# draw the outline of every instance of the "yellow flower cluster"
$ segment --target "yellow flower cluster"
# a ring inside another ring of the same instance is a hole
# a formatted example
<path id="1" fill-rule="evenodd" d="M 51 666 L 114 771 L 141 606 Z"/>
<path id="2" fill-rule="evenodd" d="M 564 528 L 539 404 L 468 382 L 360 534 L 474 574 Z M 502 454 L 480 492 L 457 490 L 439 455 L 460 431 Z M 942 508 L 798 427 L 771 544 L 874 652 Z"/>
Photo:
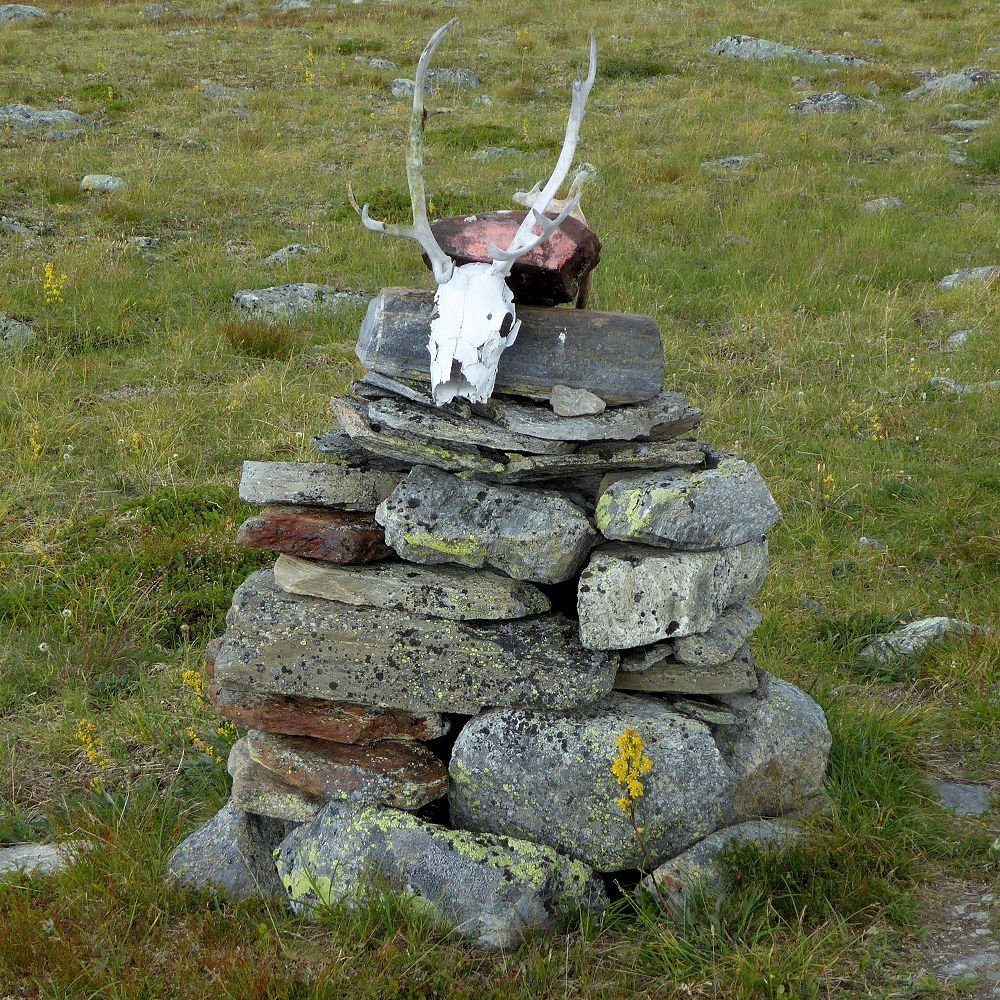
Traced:
<path id="1" fill-rule="evenodd" d="M 644 786 L 640 778 L 650 772 L 653 766 L 650 758 L 644 754 L 644 742 L 641 736 L 635 729 L 629 727 L 615 740 L 619 749 L 619 754 L 612 764 L 611 771 L 617 782 L 626 793 L 616 801 L 622 812 L 628 814 L 633 808 L 636 801 L 644 795 Z"/>
<path id="2" fill-rule="evenodd" d="M 200 697 L 204 697 L 204 683 L 200 671 L 193 669 L 187 669 L 182 675 L 182 683 L 186 686 L 190 688 Z"/>
<path id="3" fill-rule="evenodd" d="M 53 264 L 50 262 L 44 265 L 44 291 L 46 304 L 54 304 L 63 301 L 63 297 L 62 293 L 68 279 L 66 274 L 56 275 Z"/>
<path id="4" fill-rule="evenodd" d="M 100 740 L 97 735 L 95 726 L 89 720 L 83 719 L 77 724 L 76 739 L 85 749 L 88 762 L 98 770 L 99 774 L 91 778 L 89 784 L 92 790 L 100 794 L 105 790 L 100 775 L 110 769 L 113 763 L 104 751 Z"/>
<path id="5" fill-rule="evenodd" d="M 216 752 L 214 748 L 199 736 L 193 728 L 189 728 L 186 732 L 188 738 L 195 749 L 208 756 L 216 765 L 221 765 L 225 763 L 224 759 Z"/>

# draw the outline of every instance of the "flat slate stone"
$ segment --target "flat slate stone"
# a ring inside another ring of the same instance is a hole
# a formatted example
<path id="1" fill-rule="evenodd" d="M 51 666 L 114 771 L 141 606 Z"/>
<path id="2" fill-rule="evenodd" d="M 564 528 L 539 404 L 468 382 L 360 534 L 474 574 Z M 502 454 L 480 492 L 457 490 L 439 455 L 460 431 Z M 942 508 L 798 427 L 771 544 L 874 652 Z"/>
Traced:
<path id="1" fill-rule="evenodd" d="M 547 400 L 554 385 L 588 389 L 611 405 L 641 402 L 656 397 L 663 388 L 663 350 L 657 323 L 646 317 L 583 310 L 519 307 L 516 314 L 522 322 L 515 347 L 501 355 L 494 392 Z M 435 307 L 432 292 L 402 289 L 385 289 L 372 301 L 360 333 L 356 353 L 365 367 L 390 377 L 429 383 L 428 335 Z"/>
<path id="2" fill-rule="evenodd" d="M 245 812 L 228 802 L 213 818 L 189 836 L 171 852 L 166 863 L 167 876 L 178 883 L 193 888 L 210 888 L 236 900 L 255 897 L 282 898 L 286 894 L 275 869 L 273 853 L 294 826 L 290 823 Z"/>
<path id="3" fill-rule="evenodd" d="M 25 843 L 0 848 L 0 879 L 10 876 L 27 875 L 34 876 L 56 874 L 66 869 L 72 862 L 77 852 L 85 845 L 79 841 L 60 844 L 45 844 Z"/>
<path id="4" fill-rule="evenodd" d="M 39 110 L 27 105 L 16 104 L 0 107 L 0 127 L 13 129 L 19 131 L 50 130 L 59 130 L 61 134 L 70 137 L 83 134 L 87 131 L 99 128 L 97 123 L 66 109 Z"/>
<path id="5" fill-rule="evenodd" d="M 674 656 L 680 663 L 704 666 L 714 666 L 723 664 L 733 659 L 761 623 L 762 619 L 761 613 L 752 605 L 744 603 L 727 608 L 706 632 L 677 639 L 674 643 Z"/>
<path id="6" fill-rule="evenodd" d="M 948 275 L 939 282 L 939 288 L 943 290 L 953 290 L 970 284 L 991 282 L 1000 279 L 1000 265 L 986 265 L 977 267 L 964 268 Z"/>
<path id="7" fill-rule="evenodd" d="M 215 680 L 220 686 L 353 703 L 418 712 L 438 711 L 472 714 L 489 705 L 517 705 L 562 709 L 595 701 L 611 690 L 618 655 L 582 649 L 574 621 L 555 613 L 487 625 L 411 617 L 399 613 L 286 594 L 277 587 L 270 569 L 252 574 L 237 590 L 227 620 L 228 628 L 215 659 Z"/>
<path id="8" fill-rule="evenodd" d="M 707 726 L 675 712 L 660 699 L 614 693 L 595 705 L 568 712 L 533 712 L 517 709 L 499 709 L 481 714 L 464 725 L 452 751 L 450 802 L 452 823 L 465 829 L 523 837 L 578 859 L 605 873 L 658 864 L 725 824 L 734 795 L 733 776 Z M 628 816 L 616 804 L 623 793 L 610 768 L 619 753 L 617 740 L 628 727 L 638 731 L 653 768 L 641 779 L 645 789 L 635 808 L 646 849 L 638 842 Z"/>
<path id="9" fill-rule="evenodd" d="M 871 100 L 836 91 L 812 95 L 798 102 L 789 105 L 789 110 L 794 113 L 806 115 L 832 113 L 855 113 L 863 110 L 878 109 L 882 106 Z"/>
<path id="10" fill-rule="evenodd" d="M 278 558 L 274 571 L 276 583 L 286 592 L 427 617 L 436 617 L 454 620 L 497 620 L 518 618 L 551 611 L 551 602 L 540 589 L 527 582 L 516 581 L 505 575 L 481 569 L 476 572 L 445 566 L 431 568 L 402 563 L 388 563 L 367 567 L 339 567 L 283 555 Z"/>
<path id="11" fill-rule="evenodd" d="M 506 430 L 489 421 L 470 415 L 458 415 L 443 407 L 434 409 L 419 406 L 404 400 L 382 398 L 368 403 L 367 417 L 374 425 L 438 441 L 447 441 L 495 450 L 548 454 L 560 454 L 572 452 L 573 443 L 535 438 Z"/>
<path id="12" fill-rule="evenodd" d="M 981 86 L 988 86 L 1000 81 L 1000 72 L 974 67 L 965 67 L 961 71 L 940 76 L 935 74 L 926 79 L 917 87 L 903 95 L 903 99 L 910 101 L 929 95 L 956 94 L 967 93 Z"/>
<path id="13" fill-rule="evenodd" d="M 544 242 L 515 261 L 507 282 L 514 294 L 514 303 L 535 306 L 553 306 L 574 301 L 584 279 L 597 265 L 600 259 L 601 244 L 596 234 L 580 221 L 570 217 Z M 433 223 L 431 227 L 442 249 L 459 265 L 475 262 L 491 263 L 493 258 L 488 249 L 490 244 L 502 248 L 508 247 L 527 213 L 523 211 L 513 210 L 445 218 Z M 548 218 L 555 218 L 558 213 L 549 211 Z"/>
<path id="14" fill-rule="evenodd" d="M 228 764 L 228 771 L 232 778 L 231 801 L 234 807 L 240 811 L 294 823 L 308 822 L 317 815 L 325 803 L 323 799 L 283 782 L 272 772 L 258 764 L 249 756 L 245 737 L 237 741 L 231 749 Z"/>
<path id="15" fill-rule="evenodd" d="M 239 493 L 241 500 L 257 505 L 283 504 L 338 507 L 347 510 L 371 512 L 392 492 L 406 473 L 376 468 L 364 468 L 335 463 L 259 462 L 243 462 Z"/>
<path id="16" fill-rule="evenodd" d="M 678 550 L 697 551 L 733 547 L 763 536 L 781 517 L 780 510 L 753 464 L 726 456 L 716 467 L 687 473 L 671 471 L 615 477 L 601 490 L 596 509 L 596 526 L 605 537 L 623 541 L 631 541 Z"/>
<path id="17" fill-rule="evenodd" d="M 651 547 L 610 543 L 595 550 L 580 577 L 578 599 L 580 634 L 584 646 L 593 649 L 627 649 L 707 631 L 726 608 L 755 596 L 763 583 L 767 566 L 767 541 L 758 540 L 728 549 L 691 553 L 671 553 Z"/>
<path id="18" fill-rule="evenodd" d="M 990 810 L 992 802 L 992 792 L 989 786 L 949 782 L 935 779 L 931 779 L 931 783 L 939 795 L 942 805 L 947 809 L 959 815 L 974 816 L 982 816 Z"/>
<path id="19" fill-rule="evenodd" d="M 556 493 L 470 482 L 429 467 L 417 466 L 376 511 L 376 520 L 384 527 L 386 540 L 401 557 L 411 562 L 431 564 L 454 563 L 474 568 L 490 565 L 515 579 L 554 584 L 571 578 L 585 561 L 597 536 L 584 512 Z"/>
<path id="20" fill-rule="evenodd" d="M 477 408 L 502 427 L 519 434 L 556 441 L 608 441 L 625 442 L 640 438 L 667 440 L 698 427 L 702 416 L 701 410 L 690 407 L 686 396 L 673 392 L 661 392 L 657 397 L 646 402 L 609 408 L 598 414 L 563 418 L 547 406 L 495 396 L 486 404 Z"/>
<path id="21" fill-rule="evenodd" d="M 425 822 L 405 812 L 375 807 L 360 807 L 339 804 L 328 806 L 313 823 L 292 832 L 281 845 L 275 863 L 295 912 L 308 915 L 316 906 L 356 905 L 377 896 L 379 883 L 371 877 L 374 872 L 396 893 L 416 898 L 425 909 L 461 935 L 486 948 L 514 948 L 527 931 L 553 928 L 562 914 L 578 909 L 600 911 L 608 904 L 604 888 L 589 868 L 548 848 L 510 837 L 475 834 Z"/>
<path id="22" fill-rule="evenodd" d="M 721 664 L 696 666 L 665 660 L 636 672 L 628 671 L 629 661 L 628 653 L 623 657 L 622 666 L 617 675 L 614 686 L 616 690 L 656 693 L 674 693 L 712 695 L 746 693 L 754 691 L 758 686 L 758 679 L 754 666 L 754 660 L 751 648 L 747 645 L 742 647 L 730 661 Z"/>
<path id="23" fill-rule="evenodd" d="M 308 737 L 342 743 L 368 744 L 388 739 L 434 740 L 448 733 L 451 724 L 437 712 L 411 713 L 400 710 L 375 708 L 320 699 L 289 696 L 224 685 L 214 680 L 207 691 L 217 714 L 246 727 L 287 735 Z"/>
<path id="24" fill-rule="evenodd" d="M 249 547 L 269 550 L 332 563 L 368 563 L 389 557 L 393 553 L 385 543 L 383 532 L 369 514 L 340 511 L 328 508 L 313 508 L 285 505 L 264 507 L 262 512 L 242 523 L 236 537 L 237 543 Z"/>
<path id="25" fill-rule="evenodd" d="M 448 787 L 447 770 L 443 762 L 421 743 L 385 741 L 366 745 L 345 744 L 250 730 L 246 736 L 246 749 L 252 760 L 272 773 L 285 784 L 328 801 L 344 801 L 383 805 L 410 811 L 416 810 L 445 795 Z"/>

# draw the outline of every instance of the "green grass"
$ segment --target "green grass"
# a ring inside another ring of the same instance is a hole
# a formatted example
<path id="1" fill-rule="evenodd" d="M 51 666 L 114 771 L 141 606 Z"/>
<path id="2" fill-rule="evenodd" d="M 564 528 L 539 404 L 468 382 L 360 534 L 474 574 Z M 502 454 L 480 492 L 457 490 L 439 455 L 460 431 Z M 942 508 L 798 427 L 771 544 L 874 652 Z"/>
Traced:
<path id="1" fill-rule="evenodd" d="M 308 280 L 355 290 L 430 283 L 415 246 L 364 233 L 346 198 L 347 181 L 375 213 L 402 220 L 408 212 L 403 159 L 408 109 L 387 95 L 391 77 L 412 75 L 422 42 L 445 17 L 435 5 L 343 4 L 282 17 L 263 1 L 189 0 L 190 17 L 147 23 L 138 2 L 72 0 L 58 19 L 0 30 L 0 104 L 67 105 L 106 124 L 97 134 L 66 144 L 0 133 L 0 212 L 40 231 L 33 239 L 0 234 L 0 311 L 31 323 L 39 334 L 31 348 L 2 357 L 0 421 L 0 843 L 86 835 L 101 845 L 66 875 L 0 886 L 0 994 L 53 997 L 912 997 L 953 995 L 913 976 L 909 950 L 919 929 L 918 891 L 938 879 L 996 879 L 985 824 L 954 822 L 933 804 L 924 774 L 1000 783 L 1000 640 L 993 634 L 945 644 L 910 663 L 861 669 L 856 653 L 870 635 L 912 618 L 947 613 L 983 624 L 999 622 L 1000 410 L 996 394 L 954 398 L 927 389 L 934 374 L 972 383 L 997 378 L 998 286 L 939 292 L 937 280 L 960 267 L 1000 263 L 996 123 L 965 145 L 970 164 L 951 164 L 940 136 L 948 119 L 995 117 L 996 87 L 947 99 L 902 102 L 916 70 L 1000 65 L 986 50 L 997 30 L 990 6 L 937 1 L 721 3 L 533 5 L 468 1 L 438 63 L 475 69 L 494 105 L 475 105 L 475 93 L 444 87 L 427 134 L 427 191 L 440 215 L 510 207 L 509 195 L 543 177 L 562 139 L 571 76 L 584 64 L 588 29 L 597 31 L 601 64 L 579 151 L 602 175 L 585 193 L 584 210 L 605 245 L 591 300 L 595 308 L 652 314 L 664 331 L 666 382 L 708 413 L 703 436 L 758 463 L 782 508 L 756 646 L 761 665 L 813 692 L 831 715 L 833 811 L 806 844 L 773 861 L 738 852 L 731 860 L 733 893 L 721 908 L 702 900 L 682 928 L 624 900 L 603 922 L 588 918 L 506 956 L 480 955 L 391 898 L 310 926 L 263 902 L 234 905 L 163 886 L 167 852 L 226 799 L 226 776 L 188 736 L 222 748 L 212 715 L 183 679 L 222 624 L 234 586 L 264 559 L 232 544 L 246 509 L 235 496 L 242 459 L 311 460 L 310 437 L 328 428 L 327 401 L 359 372 L 353 348 L 362 308 L 273 328 L 234 318 L 229 300 L 237 289 Z M 707 45 L 734 31 L 866 55 L 872 65 L 827 73 L 794 63 L 747 64 L 708 57 Z M 796 74 L 823 90 L 878 91 L 883 111 L 808 120 L 788 114 Z M 766 159 L 736 175 L 704 172 L 703 159 L 759 151 Z M 259 261 L 291 241 L 323 248 L 273 272 Z M 85 196 L 78 180 L 96 171 L 124 175 L 127 190 Z M 109 764 L 96 770 L 77 734 L 87 719 Z M 902 197 L 903 209 L 869 217 L 859 205 L 883 194 Z M 68 276 L 59 301 L 45 301 L 45 264 Z M 509 145 L 525 155 L 472 162 L 475 149 Z M 978 331 L 956 354 L 938 348 L 955 329 Z M 378 55 L 401 67 L 383 74 L 354 59 Z M 236 88 L 237 95 L 213 102 L 201 80 Z M 130 235 L 161 238 L 150 251 L 128 242 Z M 857 549 L 859 536 L 882 540 L 885 549 Z"/>

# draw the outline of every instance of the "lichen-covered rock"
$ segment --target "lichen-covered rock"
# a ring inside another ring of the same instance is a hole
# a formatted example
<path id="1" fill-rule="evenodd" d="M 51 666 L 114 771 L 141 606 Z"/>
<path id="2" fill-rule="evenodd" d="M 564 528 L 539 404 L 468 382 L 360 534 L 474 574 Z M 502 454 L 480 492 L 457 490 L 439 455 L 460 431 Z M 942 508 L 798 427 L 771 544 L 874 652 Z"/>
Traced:
<path id="1" fill-rule="evenodd" d="M 726 549 L 702 552 L 669 552 L 658 548 L 614 542 L 597 548 L 579 578 L 578 606 L 581 641 L 589 649 L 627 649 L 707 631 L 726 608 L 755 596 L 763 583 L 767 566 L 767 544 L 763 539 Z"/>
<path id="2" fill-rule="evenodd" d="M 35 334 L 31 327 L 19 321 L 0 313 L 0 348 L 9 347 L 21 347 L 26 345 L 34 339 Z"/>
<path id="3" fill-rule="evenodd" d="M 396 562 L 364 567 L 338 566 L 282 555 L 278 559 L 274 569 L 276 583 L 286 592 L 429 617 L 437 617 L 455 620 L 503 620 L 544 613 L 551 609 L 550 599 L 534 585 L 486 570 L 472 571 L 449 566 L 428 567 Z"/>
<path id="4" fill-rule="evenodd" d="M 231 788 L 231 802 L 238 810 L 260 816 L 298 823 L 311 821 L 319 812 L 327 800 L 281 781 L 275 774 L 253 760 L 248 752 L 246 737 L 237 740 L 231 749 L 228 762 L 228 770 L 233 780 Z"/>
<path id="5" fill-rule="evenodd" d="M 792 823 L 763 820 L 753 820 L 718 830 L 658 867 L 641 881 L 641 887 L 655 899 L 672 910 L 682 913 L 696 887 L 718 896 L 725 892 L 725 878 L 720 859 L 727 851 L 745 844 L 754 844 L 762 851 L 777 851 L 793 843 L 802 836 L 802 829 Z"/>
<path id="6" fill-rule="evenodd" d="M 970 636 L 982 630 L 970 623 L 943 616 L 938 616 L 919 620 L 911 623 L 886 636 L 877 638 L 862 649 L 860 655 L 862 660 L 872 660 L 878 663 L 885 663 L 895 659 L 918 655 L 933 643 L 959 636 Z"/>
<path id="7" fill-rule="evenodd" d="M 386 541 L 407 561 L 430 564 L 453 563 L 475 568 L 491 565 L 517 580 L 554 583 L 570 579 L 582 565 L 597 535 L 583 511 L 556 493 L 522 488 L 493 486 L 464 480 L 430 467 L 418 466 L 376 510 L 376 519 L 385 529 Z"/>
<path id="8" fill-rule="evenodd" d="M 738 820 L 778 816 L 799 810 L 823 789 L 831 737 L 823 710 L 812 698 L 794 685 L 759 671 L 760 684 L 754 695 L 721 696 L 721 701 L 741 717 L 742 725 L 719 730 L 717 737 L 724 756 L 736 779 L 734 818 Z"/>
<path id="9" fill-rule="evenodd" d="M 961 71 L 941 76 L 935 74 L 928 77 L 917 87 L 903 95 L 903 99 L 910 101 L 929 95 L 952 95 L 970 92 L 978 87 L 990 85 L 1000 81 L 1000 72 L 974 67 L 965 67 Z"/>
<path id="10" fill-rule="evenodd" d="M 948 291 L 956 289 L 969 284 L 980 283 L 985 283 L 1000 279 L 1000 265 L 987 265 L 975 267 L 963 268 L 948 275 L 939 282 L 939 289 Z"/>
<path id="11" fill-rule="evenodd" d="M 253 290 L 239 290 L 233 297 L 233 303 L 238 309 L 252 316 L 273 319 L 290 319 L 300 315 L 319 312 L 330 313 L 349 306 L 363 304 L 368 301 L 368 296 L 361 292 L 340 290 L 330 286 L 306 282 Z"/>
<path id="12" fill-rule="evenodd" d="M 737 34 L 726 37 L 709 48 L 709 53 L 749 61 L 764 61 L 789 60 L 817 65 L 862 66 L 866 64 L 866 60 L 857 56 L 826 52 L 818 49 L 797 47 L 752 36 Z"/>
<path id="13" fill-rule="evenodd" d="M 433 915 L 451 925 L 456 932 L 489 949 L 515 946 L 526 931 L 551 928 L 560 916 L 578 908 L 601 909 L 607 903 L 603 887 L 584 864 L 561 856 L 551 849 L 511 837 L 476 834 L 424 822 L 407 813 L 382 808 L 333 805 L 324 809 L 315 821 L 292 832 L 281 844 L 276 864 L 295 911 L 307 914 L 314 906 L 357 902 L 377 891 L 376 875 L 392 890 L 421 900 Z"/>
<path id="14" fill-rule="evenodd" d="M 659 699 L 614 693 L 596 705 L 564 713 L 538 713 L 512 708 L 487 712 L 466 723 L 452 752 L 450 801 L 453 824 L 466 829 L 513 835 L 544 844 L 606 872 L 662 862 L 719 827 L 730 816 L 734 791 L 733 775 L 718 750 L 708 726 L 676 712 Z M 648 853 L 645 859 L 629 819 L 616 804 L 622 793 L 610 769 L 619 752 L 616 740 L 629 726 L 639 733 L 653 768 L 642 778 L 646 790 L 635 806 Z"/>
<path id="15" fill-rule="evenodd" d="M 11 876 L 25 875 L 36 876 L 57 874 L 72 864 L 79 852 L 88 847 L 87 841 L 74 841 L 57 844 L 24 843 L 0 848 L 0 879 Z"/>
<path id="16" fill-rule="evenodd" d="M 6 4 L 0 6 L 0 24 L 11 23 L 17 21 L 24 21 L 40 19 L 46 16 L 45 12 L 36 6 L 23 4 Z"/>
<path id="17" fill-rule="evenodd" d="M 727 609 L 706 632 L 691 635 L 677 639 L 673 644 L 673 656 L 679 663 L 702 666 L 717 666 L 731 661 L 748 641 L 762 621 L 761 612 L 750 604 L 742 603 Z"/>
<path id="18" fill-rule="evenodd" d="M 503 622 L 475 623 L 423 618 L 285 593 L 277 587 L 270 569 L 252 574 L 237 590 L 227 620 L 228 627 L 215 659 L 215 680 L 220 686 L 420 712 L 439 711 L 473 714 L 485 706 L 510 705 L 562 709 L 597 701 L 612 688 L 618 655 L 586 650 L 579 643 L 575 622 L 555 613 Z"/>
<path id="19" fill-rule="evenodd" d="M 128 181 L 121 177 L 105 174 L 90 174 L 83 177 L 80 184 L 81 190 L 86 193 L 95 193 L 110 192 L 125 189 Z"/>
<path id="20" fill-rule="evenodd" d="M 167 859 L 166 868 L 168 876 L 183 885 L 195 888 L 212 888 L 236 900 L 256 896 L 268 898 L 285 896 L 284 890 L 275 868 L 273 853 L 293 827 L 291 823 L 245 812 L 228 802 L 216 815 L 177 846 Z"/>
<path id="21" fill-rule="evenodd" d="M 55 130 L 57 136 L 70 137 L 83 134 L 98 127 L 97 123 L 66 109 L 39 110 L 27 105 L 16 104 L 0 107 L 0 128 L 8 128 L 20 131 Z"/>
<path id="22" fill-rule="evenodd" d="M 691 551 L 732 547 L 762 537 L 781 517 L 780 510 L 753 464 L 727 456 L 713 469 L 692 471 L 672 470 L 615 477 L 610 476 L 599 497 L 596 510 L 597 528 L 607 538 Z"/>
<path id="23" fill-rule="evenodd" d="M 246 502 L 261 506 L 275 504 L 330 506 L 356 511 L 372 512 L 397 486 L 406 474 L 375 466 L 368 467 L 334 463 L 262 462 L 243 462 L 239 492 L 240 498 Z"/>
<path id="24" fill-rule="evenodd" d="M 852 113 L 869 109 L 879 109 L 880 105 L 871 100 L 835 91 L 812 95 L 798 102 L 789 105 L 789 110 L 794 113 L 806 115 L 832 113 Z"/>
<path id="25" fill-rule="evenodd" d="M 245 738 L 245 747 L 252 760 L 274 774 L 281 782 L 327 801 L 347 801 L 388 806 L 409 811 L 414 811 L 445 795 L 448 787 L 447 771 L 442 761 L 421 743 L 414 741 L 386 741 L 363 745 L 339 744 L 328 741 L 249 730 Z"/>
<path id="26" fill-rule="evenodd" d="M 731 659 L 720 664 L 693 665 L 679 662 L 670 657 L 653 664 L 643 664 L 638 671 L 629 670 L 631 654 L 623 654 L 622 666 L 615 678 L 615 690 L 621 690 L 654 693 L 673 693 L 714 695 L 752 692 L 759 686 L 751 646 L 743 645 Z"/>

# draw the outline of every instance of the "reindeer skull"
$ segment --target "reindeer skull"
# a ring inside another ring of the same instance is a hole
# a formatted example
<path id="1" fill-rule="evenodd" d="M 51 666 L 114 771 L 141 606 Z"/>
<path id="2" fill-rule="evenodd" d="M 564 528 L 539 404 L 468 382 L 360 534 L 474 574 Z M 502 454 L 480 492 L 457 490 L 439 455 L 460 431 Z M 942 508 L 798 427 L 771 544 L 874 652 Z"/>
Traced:
<path id="1" fill-rule="evenodd" d="M 596 41 L 591 35 L 589 72 L 585 80 L 574 81 L 571 108 L 562 150 L 549 181 L 531 192 L 532 206 L 506 251 L 489 245 L 493 263 L 472 263 L 456 266 L 436 241 L 428 220 L 423 175 L 424 88 L 429 64 L 438 44 L 457 22 L 455 18 L 437 30 L 422 53 L 417 68 L 407 161 L 407 174 L 413 213 L 413 226 L 390 225 L 370 218 L 367 204 L 360 208 L 351 193 L 351 200 L 366 227 L 374 231 L 418 241 L 429 258 L 438 285 L 429 337 L 430 371 L 433 399 L 440 406 L 458 397 L 483 404 L 492 395 L 501 353 L 514 343 L 521 323 L 516 317 L 512 291 L 506 281 L 516 260 L 544 242 L 578 208 L 582 183 L 574 185 L 567 200 L 559 203 L 559 212 L 553 220 L 544 215 L 571 167 L 587 99 L 596 75 Z"/>

